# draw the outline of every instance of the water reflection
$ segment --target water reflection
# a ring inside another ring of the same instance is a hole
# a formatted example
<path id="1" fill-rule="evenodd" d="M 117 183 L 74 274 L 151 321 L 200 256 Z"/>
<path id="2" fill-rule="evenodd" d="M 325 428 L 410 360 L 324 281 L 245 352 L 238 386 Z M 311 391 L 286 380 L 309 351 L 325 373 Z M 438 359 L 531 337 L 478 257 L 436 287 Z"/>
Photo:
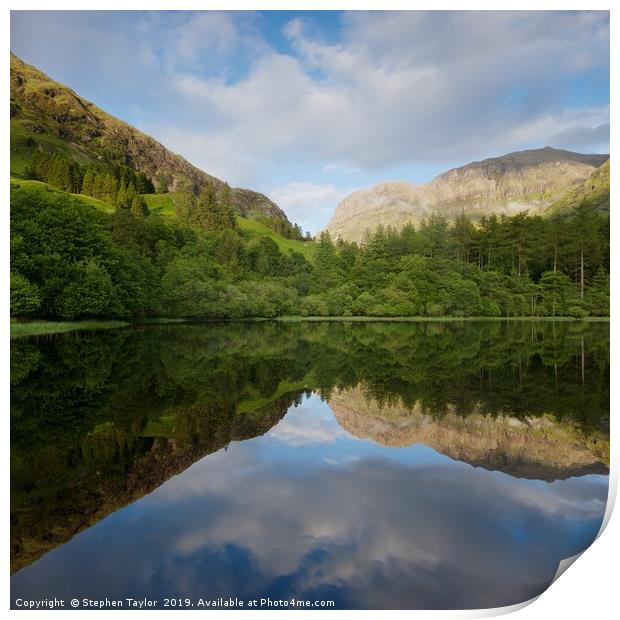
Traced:
<path id="1" fill-rule="evenodd" d="M 12 563 L 17 572 L 12 579 L 12 597 L 209 596 L 330 598 L 342 607 L 411 608 L 489 607 L 522 601 L 541 592 L 553 577 L 559 560 L 586 548 L 598 531 L 606 503 L 608 458 L 608 325 L 471 324 L 445 325 L 231 325 L 160 328 L 22 341 L 13 346 Z"/>

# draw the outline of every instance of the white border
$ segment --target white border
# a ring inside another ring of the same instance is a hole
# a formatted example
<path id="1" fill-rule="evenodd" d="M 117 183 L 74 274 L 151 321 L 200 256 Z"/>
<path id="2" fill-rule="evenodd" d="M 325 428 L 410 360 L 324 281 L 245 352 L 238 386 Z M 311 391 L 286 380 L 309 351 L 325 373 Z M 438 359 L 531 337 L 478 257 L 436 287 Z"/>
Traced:
<path id="1" fill-rule="evenodd" d="M 585 618 L 589 616 L 598 620 L 615 617 L 620 609 L 618 602 L 615 554 L 620 548 L 620 528 L 617 515 L 610 520 L 618 486 L 619 448 L 618 428 L 612 412 L 610 493 L 604 524 L 597 540 L 570 569 L 562 573 L 572 561 L 566 560 L 558 571 L 558 580 L 539 597 L 519 605 L 491 610 L 443 611 L 329 611 L 332 618 L 414 617 L 419 618 L 464 618 L 491 617 L 517 611 L 520 620 Z M 55 2 L 9 0 L 3 13 L 0 32 L 8 48 L 10 39 L 10 10 L 128 10 L 207 10 L 211 9 L 246 10 L 408 10 L 611 10 L 611 0 L 571 1 L 527 0 L 497 3 L 486 1 L 394 1 L 342 0 L 336 3 L 325 0 L 303 1 L 201 1 L 191 0 L 172 2 L 137 0 L 131 1 L 111 0 L 86 3 L 73 0 L 62 0 Z M 0 371 L 4 386 L 3 397 L 5 424 L 4 462 L 2 486 L 5 499 L 5 523 L 0 532 L 7 560 L 9 553 L 9 516 L 7 511 L 9 492 L 9 328 L 5 318 Z M 9 182 L 6 174 L 0 218 L 3 268 L 0 277 L 3 290 L 2 305 L 3 317 L 9 317 L 8 273 L 9 239 Z M 615 211 L 619 198 L 615 160 L 612 155 L 611 212 L 612 316 L 618 306 L 617 276 L 619 248 Z M 4 170 L 9 171 L 9 56 L 6 49 L 3 59 L 4 77 L 1 87 L 4 105 L 2 120 L 3 149 L 0 154 Z M 616 145 L 618 136 L 617 113 L 619 76 L 616 63 L 612 63 L 610 76 L 611 94 L 611 144 Z M 119 618 L 119 614 L 166 614 L 166 618 L 187 617 L 188 611 L 129 612 L 125 611 L 82 611 L 70 613 L 71 618 L 94 614 L 99 618 Z M 611 59 L 620 59 L 620 37 L 616 22 L 616 9 L 611 11 Z M 246 611 L 213 611 L 208 616 L 232 618 L 251 615 Z M 10 603 L 8 567 L 2 585 L 4 608 L 8 610 Z M 618 384 L 611 380 L 611 410 L 618 400 Z M 25 611 L 8 612 L 17 615 L 50 613 L 65 616 L 62 610 L 49 612 Z M 272 617 L 274 612 L 258 610 L 250 614 L 259 618 Z M 617 334 L 612 323 L 611 328 L 612 355 L 616 349 Z M 294 616 L 294 611 L 279 611 L 276 617 L 285 619 Z M 325 612 L 302 611 L 304 617 L 313 618 Z"/>

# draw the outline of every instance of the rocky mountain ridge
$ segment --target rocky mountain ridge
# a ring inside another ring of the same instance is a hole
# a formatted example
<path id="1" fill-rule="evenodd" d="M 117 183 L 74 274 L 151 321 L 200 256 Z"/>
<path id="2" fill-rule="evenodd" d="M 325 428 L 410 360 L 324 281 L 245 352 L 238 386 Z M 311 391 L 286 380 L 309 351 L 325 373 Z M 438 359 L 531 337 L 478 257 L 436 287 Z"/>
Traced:
<path id="1" fill-rule="evenodd" d="M 128 124 L 110 115 L 69 88 L 55 81 L 36 68 L 27 64 L 11 53 L 10 73 L 11 85 L 11 174 L 22 174 L 36 149 L 60 153 L 83 164 L 108 162 L 125 164 L 144 174 L 154 182 L 159 177 L 167 178 L 172 191 L 185 178 L 199 189 L 209 182 L 220 188 L 225 182 L 204 172 L 154 139 Z M 268 217 L 288 221 L 287 216 L 275 203 L 261 193 L 235 187 L 230 194 L 239 214 L 259 213 Z"/>
<path id="2" fill-rule="evenodd" d="M 453 411 L 449 411 L 439 419 L 425 412 L 418 402 L 412 411 L 399 404 L 380 405 L 375 401 L 366 398 L 360 387 L 352 389 L 336 391 L 329 398 L 328 403 L 341 427 L 356 437 L 371 440 L 386 446 L 403 447 L 415 444 L 423 444 L 446 456 L 484 469 L 501 471 L 513 476 L 551 481 L 592 473 L 608 473 L 609 444 L 602 439 L 585 441 L 570 424 L 545 416 L 520 419 L 511 416 L 509 411 L 504 415 L 493 417 L 476 410 L 464 417 Z"/>
<path id="3" fill-rule="evenodd" d="M 509 215 L 527 210 L 534 213 L 543 213 L 567 192 L 584 183 L 609 159 L 608 155 L 582 154 L 547 147 L 540 149 L 521 151 L 464 165 L 441 174 L 428 183 L 417 185 L 402 181 L 385 182 L 368 189 L 356 191 L 341 201 L 326 228 L 333 237 L 361 242 L 366 231 L 381 225 L 400 227 L 409 222 L 416 224 L 436 212 L 453 221 L 462 212 L 475 221 L 492 213 Z"/>

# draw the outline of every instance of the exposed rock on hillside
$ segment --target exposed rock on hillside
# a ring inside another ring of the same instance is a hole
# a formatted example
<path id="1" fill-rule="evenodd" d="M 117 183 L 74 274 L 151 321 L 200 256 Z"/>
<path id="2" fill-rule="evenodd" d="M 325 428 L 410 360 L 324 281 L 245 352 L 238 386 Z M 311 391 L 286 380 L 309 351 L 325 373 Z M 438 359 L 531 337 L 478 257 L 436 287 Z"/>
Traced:
<path id="1" fill-rule="evenodd" d="M 589 473 L 608 473 L 609 445 L 607 441 L 589 439 L 581 436 L 576 428 L 566 422 L 561 423 L 550 417 L 533 417 L 522 420 L 506 415 L 495 417 L 483 415 L 478 410 L 463 418 L 452 411 L 438 419 L 424 412 L 418 403 L 412 411 L 401 405 L 378 405 L 375 401 L 367 400 L 360 388 L 334 392 L 328 402 L 339 423 L 346 431 L 359 438 L 372 440 L 385 446 L 402 447 L 418 443 L 423 444 L 451 458 L 491 470 L 498 470 L 517 477 L 524 477 L 551 481 Z"/>
<path id="2" fill-rule="evenodd" d="M 11 142 L 12 160 L 23 162 L 29 160 L 36 148 L 64 154 L 83 164 L 90 162 L 109 162 L 126 164 L 143 173 L 153 181 L 159 177 L 168 178 L 170 190 L 174 190 L 181 179 L 187 179 L 199 188 L 209 181 L 219 188 L 225 182 L 202 171 L 152 138 L 124 122 L 108 114 L 67 87 L 53 80 L 37 69 L 11 54 Z M 240 214 L 252 212 L 288 221 L 283 211 L 263 194 L 243 189 L 235 189 L 231 194 L 235 205 Z"/>
<path id="3" fill-rule="evenodd" d="M 400 181 L 383 183 L 371 188 L 355 192 L 341 201 L 326 228 L 333 237 L 361 241 L 367 229 L 372 229 L 380 224 L 400 227 L 410 221 L 416 224 L 433 213 L 440 213 L 450 220 L 463 212 L 475 221 L 488 214 L 512 214 L 526 210 L 542 213 L 568 190 L 583 183 L 608 159 L 608 155 L 584 155 L 547 147 L 542 149 L 518 152 L 469 164 L 447 171 L 426 184 L 418 185 Z"/>

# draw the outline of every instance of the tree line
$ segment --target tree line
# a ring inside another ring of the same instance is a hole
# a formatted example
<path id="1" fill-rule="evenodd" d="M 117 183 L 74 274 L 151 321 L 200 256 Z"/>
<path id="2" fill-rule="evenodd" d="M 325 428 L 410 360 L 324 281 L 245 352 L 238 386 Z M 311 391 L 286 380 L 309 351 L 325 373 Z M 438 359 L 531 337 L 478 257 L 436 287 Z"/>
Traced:
<path id="1" fill-rule="evenodd" d="M 135 170 L 129 166 L 121 164 L 107 164 L 82 166 L 74 160 L 61 154 L 36 150 L 26 171 L 27 178 L 45 182 L 64 191 L 90 196 L 112 204 L 117 202 L 118 193 L 122 185 L 136 194 L 147 194 L 155 191 L 152 181 L 143 173 Z"/>
<path id="2" fill-rule="evenodd" d="M 162 194 L 168 193 L 172 180 L 171 176 L 162 173 L 157 175 L 154 183 L 144 174 L 127 165 L 108 163 L 97 166 L 93 165 L 82 166 L 72 159 L 58 153 L 51 153 L 41 150 L 36 150 L 26 172 L 26 178 L 42 181 L 64 191 L 93 197 L 119 208 L 132 208 L 133 201 L 136 196 L 155 193 Z M 182 180 L 175 189 L 174 197 L 180 219 L 186 224 L 199 224 L 211 229 L 218 229 L 226 226 L 234 228 L 234 206 L 231 196 L 231 187 L 226 183 L 218 190 L 212 182 L 207 182 L 201 190 L 187 180 Z M 258 217 L 261 222 L 276 232 L 289 239 L 304 241 L 311 240 L 310 232 L 305 234 L 299 225 L 291 223 L 287 219 L 265 217 Z M 144 211 L 146 203 L 142 200 L 135 209 Z M 213 223 L 208 221 L 212 214 L 217 221 Z M 201 207 L 206 203 L 208 211 Z"/>
<path id="3" fill-rule="evenodd" d="M 476 226 L 466 215 L 460 215 L 452 225 L 438 213 L 422 221 L 418 228 L 409 222 L 400 230 L 381 226 L 366 235 L 362 244 L 338 240 L 335 244 L 327 231 L 319 234 L 315 264 L 315 295 L 306 301 L 315 314 L 362 314 L 396 316 L 426 315 L 487 316 L 607 316 L 609 301 L 609 218 L 582 204 L 568 214 L 546 218 L 524 214 L 483 217 Z"/>
<path id="4" fill-rule="evenodd" d="M 463 215 L 452 225 L 437 215 L 415 227 L 409 223 L 401 230 L 379 227 L 360 244 L 332 240 L 326 231 L 318 236 L 311 259 L 296 251 L 285 251 L 269 236 L 246 239 L 238 228 L 227 186 L 217 190 L 208 184 L 197 197 L 191 191 L 179 192 L 176 219 L 149 214 L 143 199 L 120 181 L 115 213 L 102 213 L 67 194 L 17 186 L 11 192 L 11 316 L 69 320 L 87 318 L 166 316 L 200 318 L 272 317 L 282 315 L 325 316 L 609 316 L 609 218 L 582 207 L 563 217 L 545 218 L 520 215 L 485 218 L 476 226 Z"/>

